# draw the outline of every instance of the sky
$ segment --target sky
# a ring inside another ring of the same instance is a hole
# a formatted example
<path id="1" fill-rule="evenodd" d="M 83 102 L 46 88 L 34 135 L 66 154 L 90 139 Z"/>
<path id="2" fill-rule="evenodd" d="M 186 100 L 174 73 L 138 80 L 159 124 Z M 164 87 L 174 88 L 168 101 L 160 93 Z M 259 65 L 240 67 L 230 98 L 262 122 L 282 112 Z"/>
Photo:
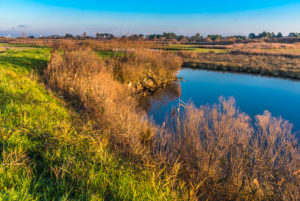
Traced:
<path id="1" fill-rule="evenodd" d="M 69 33 L 76 35 L 85 32 L 92 37 L 97 33 L 111 33 L 117 35 L 130 35 L 135 33 L 148 34 L 154 33 L 173 32 L 177 34 L 192 35 L 199 33 L 204 36 L 208 34 L 237 35 L 247 35 L 251 32 L 258 33 L 263 31 L 278 32 L 285 34 L 292 32 L 300 32 L 300 0 L 254 0 L 250 1 L 234 0 L 216 0 L 212 1 L 204 0 L 153 0 L 151 1 L 131 0 L 27 0 L 0 0 L 0 35 L 7 36 L 16 36 L 22 33 L 26 33 L 29 35 L 51 35 L 55 34 L 62 35 Z"/>

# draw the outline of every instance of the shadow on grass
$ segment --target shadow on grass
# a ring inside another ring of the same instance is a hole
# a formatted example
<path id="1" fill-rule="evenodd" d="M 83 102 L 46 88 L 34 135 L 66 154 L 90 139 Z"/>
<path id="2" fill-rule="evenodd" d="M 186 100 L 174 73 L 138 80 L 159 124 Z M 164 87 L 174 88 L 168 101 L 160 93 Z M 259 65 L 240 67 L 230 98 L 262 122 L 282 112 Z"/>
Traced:
<path id="1" fill-rule="evenodd" d="M 19 69 L 24 69 L 30 72 L 30 71 L 34 71 L 39 73 L 41 75 L 46 67 L 47 67 L 48 61 L 44 59 L 40 59 L 28 57 L 24 56 L 25 57 L 18 57 L 12 56 L 0 55 L 0 65 L 3 65 L 4 67 L 9 66 L 11 66 L 16 69 L 21 68 Z"/>

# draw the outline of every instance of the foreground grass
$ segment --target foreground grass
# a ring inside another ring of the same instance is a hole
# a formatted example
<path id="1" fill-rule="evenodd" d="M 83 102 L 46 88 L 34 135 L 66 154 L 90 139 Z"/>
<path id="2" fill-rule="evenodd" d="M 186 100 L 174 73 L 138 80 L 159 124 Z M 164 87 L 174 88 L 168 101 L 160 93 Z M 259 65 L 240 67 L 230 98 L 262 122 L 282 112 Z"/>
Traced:
<path id="1" fill-rule="evenodd" d="M 0 55 L 0 197 L 4 200 L 166 200 L 171 199 L 172 191 L 157 181 L 155 173 L 140 167 L 134 167 L 121 159 L 111 152 L 108 141 L 98 132 L 91 129 L 89 125 L 80 121 L 79 117 L 66 108 L 62 101 L 53 96 L 38 80 L 35 74 L 47 63 L 50 53 L 48 48 L 43 49 L 9 50 Z"/>

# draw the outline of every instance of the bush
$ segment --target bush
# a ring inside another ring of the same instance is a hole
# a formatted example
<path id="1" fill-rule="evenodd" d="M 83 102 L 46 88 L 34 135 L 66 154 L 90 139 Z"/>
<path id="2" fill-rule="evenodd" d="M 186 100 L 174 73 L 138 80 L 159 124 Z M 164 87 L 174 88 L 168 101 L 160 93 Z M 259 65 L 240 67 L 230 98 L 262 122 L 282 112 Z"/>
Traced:
<path id="1" fill-rule="evenodd" d="M 300 182 L 296 175 L 297 168 L 296 164 L 299 157 L 299 151 L 297 143 L 291 131 L 292 126 L 286 121 L 280 118 L 272 117 L 270 113 L 266 111 L 263 115 L 257 115 L 255 125 L 251 125 L 251 120 L 249 116 L 237 110 L 233 97 L 227 100 L 221 97 L 219 104 L 197 108 L 191 104 L 187 105 L 184 111 L 173 121 L 173 126 L 164 130 L 161 135 L 157 137 L 158 145 L 155 150 L 163 150 L 169 162 L 172 163 L 179 161 L 183 168 L 179 174 L 188 181 L 197 193 L 200 200 L 298 200 L 300 196 L 299 192 Z"/>

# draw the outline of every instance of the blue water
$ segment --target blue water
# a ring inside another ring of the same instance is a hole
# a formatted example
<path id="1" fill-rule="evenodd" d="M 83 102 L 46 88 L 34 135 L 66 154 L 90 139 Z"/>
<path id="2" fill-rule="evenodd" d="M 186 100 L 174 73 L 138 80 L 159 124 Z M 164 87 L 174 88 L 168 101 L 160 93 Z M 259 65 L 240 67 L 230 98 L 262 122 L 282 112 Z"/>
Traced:
<path id="1" fill-rule="evenodd" d="M 262 114 L 266 110 L 270 111 L 273 116 L 280 116 L 294 125 L 293 131 L 299 136 L 300 126 L 300 81 L 284 79 L 258 76 L 254 75 L 235 73 L 212 71 L 202 70 L 183 69 L 177 74 L 185 80 L 180 82 L 181 92 L 181 99 L 186 102 L 192 101 L 197 106 L 217 103 L 220 96 L 228 97 L 232 96 L 236 101 L 237 105 L 241 111 L 246 113 L 253 118 L 258 114 Z M 151 97 L 148 98 L 147 109 L 148 113 L 158 125 L 166 120 L 166 117 L 170 117 L 173 109 L 178 103 L 178 85 L 174 84 L 159 91 Z"/>

